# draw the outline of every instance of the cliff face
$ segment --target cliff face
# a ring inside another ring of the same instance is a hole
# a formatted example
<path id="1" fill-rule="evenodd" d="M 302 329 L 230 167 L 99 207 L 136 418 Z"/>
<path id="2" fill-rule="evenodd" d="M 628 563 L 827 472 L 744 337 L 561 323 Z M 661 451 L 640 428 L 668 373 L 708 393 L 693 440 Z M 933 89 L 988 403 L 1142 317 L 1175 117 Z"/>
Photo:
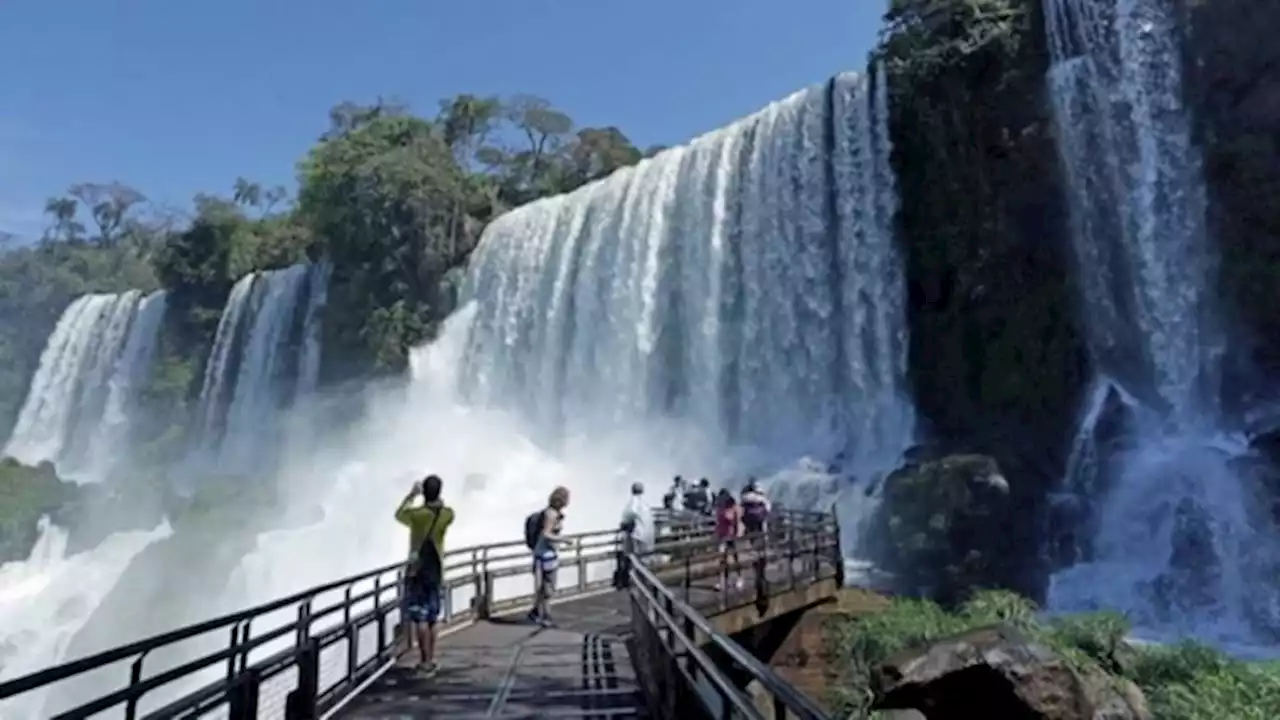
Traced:
<path id="1" fill-rule="evenodd" d="M 897 3 L 892 33 L 885 48 L 892 93 L 894 161 L 901 189 L 900 235 L 907 248 L 912 334 L 911 375 L 918 406 L 929 432 L 927 443 L 946 451 L 976 451 L 995 456 L 1008 475 L 1021 526 L 1012 530 L 1024 540 L 1026 572 L 1039 576 L 1038 539 L 1044 495 L 1061 474 L 1068 437 L 1088 370 L 1070 269 L 1068 214 L 1044 80 L 1048 59 L 1038 1 L 1032 0 L 993 0 L 981 2 Z"/>
<path id="2" fill-rule="evenodd" d="M 1255 0 L 1184 0 L 1187 24 L 1187 101 L 1197 118 L 1205 160 L 1205 173 L 1210 199 L 1210 226 L 1222 255 L 1222 285 L 1228 313 L 1235 317 L 1241 357 L 1253 372 L 1266 376 L 1280 372 L 1280 279 L 1280 46 L 1273 37 L 1280 26 L 1280 4 Z M 1254 385 L 1260 378 L 1256 375 L 1247 379 Z"/>

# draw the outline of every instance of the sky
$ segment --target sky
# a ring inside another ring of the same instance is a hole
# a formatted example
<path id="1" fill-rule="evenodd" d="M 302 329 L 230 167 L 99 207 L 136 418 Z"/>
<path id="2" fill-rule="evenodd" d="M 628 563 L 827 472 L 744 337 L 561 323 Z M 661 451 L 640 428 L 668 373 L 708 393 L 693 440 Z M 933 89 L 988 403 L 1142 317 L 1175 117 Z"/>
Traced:
<path id="1" fill-rule="evenodd" d="M 421 114 L 435 114 L 438 99 L 466 91 L 478 95 L 528 93 L 545 97 L 581 125 L 617 125 L 640 147 L 681 143 L 840 71 L 863 69 L 878 30 L 884 2 L 859 0 L 245 0 L 0 0 L 0 230 L 30 237 L 41 233 L 43 201 L 76 182 L 122 181 L 164 206 L 184 206 L 196 192 L 228 193 L 236 177 L 294 188 L 296 163 L 327 126 L 328 109 L 342 101 L 371 102 L 380 96 L 400 99 Z"/>

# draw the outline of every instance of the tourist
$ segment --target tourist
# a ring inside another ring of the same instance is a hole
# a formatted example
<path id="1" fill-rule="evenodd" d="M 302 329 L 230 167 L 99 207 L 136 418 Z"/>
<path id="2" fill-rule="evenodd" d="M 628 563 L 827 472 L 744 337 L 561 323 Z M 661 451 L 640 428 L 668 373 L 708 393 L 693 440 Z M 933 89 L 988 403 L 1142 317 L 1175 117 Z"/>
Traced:
<path id="1" fill-rule="evenodd" d="M 742 493 L 741 500 L 741 515 L 743 527 L 746 534 L 750 536 L 752 545 L 757 546 L 761 544 L 771 510 L 769 500 L 755 478 L 750 478 Z"/>
<path id="2" fill-rule="evenodd" d="M 535 604 L 529 616 L 530 621 L 548 628 L 553 625 L 549 611 L 549 602 L 555 591 L 558 563 L 559 547 L 567 541 L 560 538 L 565 516 L 564 511 L 569 502 L 569 489 L 557 486 L 550 495 L 546 507 L 530 515 L 526 520 L 525 528 L 526 542 L 533 554 L 533 571 L 535 583 Z"/>
<path id="3" fill-rule="evenodd" d="M 668 491 L 663 497 L 663 509 L 670 511 L 679 511 L 683 509 L 683 503 L 685 492 L 685 484 L 682 477 L 678 475 L 674 477 L 672 485 Z"/>
<path id="4" fill-rule="evenodd" d="M 697 485 L 689 489 L 685 494 L 684 507 L 687 511 L 704 515 L 712 513 L 712 498 L 709 480 L 703 477 Z"/>
<path id="5" fill-rule="evenodd" d="M 644 557 L 652 550 L 654 542 L 654 530 L 653 513 L 644 500 L 644 485 L 638 481 L 632 484 L 630 497 L 622 513 L 621 527 L 624 533 L 624 546 L 626 551 Z"/>
<path id="6" fill-rule="evenodd" d="M 402 610 L 409 624 L 409 635 L 416 637 L 420 661 L 416 667 L 417 671 L 425 676 L 433 676 L 439 667 L 434 658 L 438 632 L 437 625 L 442 606 L 444 553 L 445 534 L 455 518 L 454 511 L 441 501 L 442 481 L 438 475 L 430 475 L 424 480 L 415 484 L 395 513 L 396 520 L 409 528 L 411 555 L 406 573 Z M 413 502 L 420 497 L 424 501 L 416 507 Z"/>
<path id="7" fill-rule="evenodd" d="M 740 509 L 731 492 L 725 488 L 721 488 L 714 501 L 715 519 L 715 536 L 718 542 L 721 555 L 721 580 L 716 583 L 716 591 L 721 589 L 732 573 L 733 579 L 732 587 L 739 590 L 743 585 L 739 558 L 736 541 L 740 533 Z M 732 554 L 732 566 L 728 561 Z"/>

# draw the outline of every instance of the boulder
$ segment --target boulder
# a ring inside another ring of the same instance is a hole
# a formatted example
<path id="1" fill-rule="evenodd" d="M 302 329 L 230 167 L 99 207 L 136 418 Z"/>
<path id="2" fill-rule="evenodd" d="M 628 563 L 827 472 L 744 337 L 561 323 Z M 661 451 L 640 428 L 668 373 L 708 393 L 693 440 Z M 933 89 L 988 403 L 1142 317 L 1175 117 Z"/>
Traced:
<path id="1" fill-rule="evenodd" d="M 1141 691 L 1131 683 L 1116 679 L 1096 669 L 1080 670 L 1050 648 L 1032 640 L 1012 627 L 1002 625 L 974 630 L 915 649 L 904 651 L 886 660 L 872 672 L 872 689 L 875 694 L 874 710 L 916 710 L 930 720 L 997 718 L 1004 720 L 1148 720 L 1151 716 Z"/>
<path id="2" fill-rule="evenodd" d="M 868 538 L 876 564 L 897 577 L 898 593 L 928 597 L 944 605 L 954 605 L 966 599 L 974 589 L 999 587 L 1020 590 L 1017 535 L 1009 531 L 1016 519 L 1009 484 L 993 457 L 981 455 L 952 455 L 937 460 L 910 464 L 892 473 L 884 482 L 883 500 L 873 517 Z"/>

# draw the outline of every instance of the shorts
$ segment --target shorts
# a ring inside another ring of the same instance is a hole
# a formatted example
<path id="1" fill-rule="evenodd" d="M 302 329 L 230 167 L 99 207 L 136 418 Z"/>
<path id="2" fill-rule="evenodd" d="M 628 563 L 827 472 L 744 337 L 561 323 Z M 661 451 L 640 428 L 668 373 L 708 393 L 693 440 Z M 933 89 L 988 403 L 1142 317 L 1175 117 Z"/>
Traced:
<path id="1" fill-rule="evenodd" d="M 533 561 L 533 571 L 537 587 L 543 592 L 548 595 L 555 591 L 558 566 L 558 555 L 553 552 L 545 552 L 540 554 L 535 554 Z"/>
<path id="2" fill-rule="evenodd" d="M 736 538 L 720 538 L 719 547 L 720 552 L 730 552 L 736 550 Z"/>
<path id="3" fill-rule="evenodd" d="M 745 533 L 754 533 L 763 532 L 765 525 L 765 520 L 749 519 L 744 518 L 743 523 Z"/>
<path id="4" fill-rule="evenodd" d="M 438 621 L 442 606 L 442 588 L 438 583 L 424 584 L 418 584 L 411 580 L 406 583 L 406 590 L 401 605 L 402 613 L 409 622 L 417 623 L 434 624 Z"/>

